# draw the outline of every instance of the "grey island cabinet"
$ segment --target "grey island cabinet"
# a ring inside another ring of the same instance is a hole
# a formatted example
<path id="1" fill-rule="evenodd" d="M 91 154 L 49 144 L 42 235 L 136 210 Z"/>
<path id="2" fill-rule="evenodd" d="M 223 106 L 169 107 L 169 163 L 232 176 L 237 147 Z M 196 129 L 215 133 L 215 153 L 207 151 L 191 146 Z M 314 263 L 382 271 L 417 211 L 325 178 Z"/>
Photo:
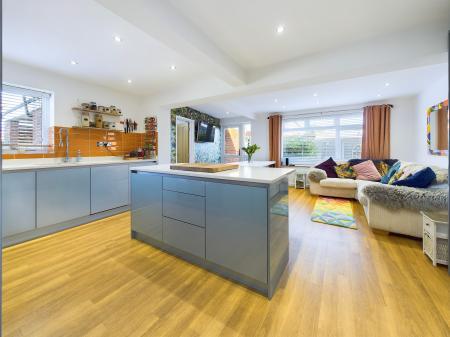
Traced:
<path id="1" fill-rule="evenodd" d="M 150 167 L 143 166 L 132 170 L 131 177 L 131 201 L 132 219 L 131 234 L 133 238 L 143 241 L 253 289 L 271 298 L 288 261 L 289 249 L 288 192 L 288 176 L 294 170 L 259 167 L 241 167 L 235 170 L 215 173 L 205 173 L 171 170 L 169 165 L 157 165 Z"/>

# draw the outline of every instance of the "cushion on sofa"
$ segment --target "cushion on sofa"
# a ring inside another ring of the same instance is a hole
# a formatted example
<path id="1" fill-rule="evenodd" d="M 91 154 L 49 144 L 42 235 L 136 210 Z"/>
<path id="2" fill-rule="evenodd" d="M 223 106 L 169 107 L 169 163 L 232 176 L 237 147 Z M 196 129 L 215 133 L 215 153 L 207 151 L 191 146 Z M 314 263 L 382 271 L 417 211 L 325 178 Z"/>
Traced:
<path id="1" fill-rule="evenodd" d="M 379 162 L 383 162 L 389 166 L 390 167 L 394 165 L 394 164 L 399 161 L 396 159 L 372 159 L 373 163 L 374 161 L 375 166 L 377 166 Z M 351 164 L 349 165 L 353 166 L 366 161 L 370 159 L 351 159 L 347 161 Z"/>
<path id="2" fill-rule="evenodd" d="M 434 172 L 430 167 L 427 167 L 411 175 L 404 179 L 399 180 L 393 183 L 393 185 L 398 186 L 404 186 L 421 188 L 425 188 L 429 186 L 436 178 L 436 174 Z"/>
<path id="3" fill-rule="evenodd" d="M 382 176 L 386 175 L 390 168 L 390 167 L 386 162 L 382 161 L 376 161 L 378 162 L 374 162 L 374 164 L 377 170 L 380 174 Z"/>
<path id="4" fill-rule="evenodd" d="M 335 171 L 334 168 L 337 164 L 331 157 L 330 158 L 323 162 L 318 165 L 315 166 L 315 168 L 321 169 L 325 171 L 327 175 L 328 178 L 338 178 L 338 176 Z"/>
<path id="5" fill-rule="evenodd" d="M 436 181 L 433 183 L 438 184 L 447 184 L 448 182 L 448 169 L 442 168 L 435 166 L 430 166 L 430 167 L 434 172 L 436 175 Z"/>
<path id="6" fill-rule="evenodd" d="M 355 189 L 357 188 L 357 184 L 356 180 L 343 178 L 328 178 L 320 181 L 320 186 L 325 187 L 337 188 L 348 189 Z"/>
<path id="7" fill-rule="evenodd" d="M 386 174 L 382 176 L 381 181 L 381 183 L 386 184 L 388 184 L 390 179 L 396 174 L 400 167 L 401 162 L 399 161 L 398 161 L 391 166 L 389 170 Z"/>
<path id="8" fill-rule="evenodd" d="M 381 178 L 381 176 L 374 164 L 371 160 L 368 160 L 353 166 L 353 170 L 356 172 L 357 176 L 356 178 L 359 180 L 379 181 Z"/>
<path id="9" fill-rule="evenodd" d="M 399 168 L 395 174 L 391 177 L 388 183 L 390 185 L 392 185 L 397 181 L 405 179 L 415 173 L 425 168 L 425 166 L 421 164 L 419 164 L 408 162 L 401 161 L 400 167 Z"/>
<path id="10" fill-rule="evenodd" d="M 344 163 L 334 167 L 336 173 L 339 178 L 343 178 L 354 179 L 356 178 L 356 174 L 354 170 L 352 168 L 349 163 Z"/>
<path id="11" fill-rule="evenodd" d="M 424 169 L 427 166 L 420 164 L 410 164 L 402 168 L 402 174 L 399 178 L 398 180 L 402 180 L 407 178 L 412 175 Z"/>

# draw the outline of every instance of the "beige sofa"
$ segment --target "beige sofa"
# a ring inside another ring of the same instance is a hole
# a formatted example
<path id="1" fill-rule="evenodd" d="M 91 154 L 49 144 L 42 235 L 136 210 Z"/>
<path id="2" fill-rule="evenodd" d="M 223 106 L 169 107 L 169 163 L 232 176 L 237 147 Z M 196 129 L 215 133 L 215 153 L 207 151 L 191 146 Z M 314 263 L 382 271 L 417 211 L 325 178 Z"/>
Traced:
<path id="1" fill-rule="evenodd" d="M 397 233 L 422 238 L 422 217 L 420 210 L 405 208 L 395 209 L 387 207 L 368 198 L 364 193 L 364 187 L 373 184 L 379 184 L 381 183 L 361 180 L 334 178 L 328 178 L 323 170 L 312 168 L 308 173 L 308 177 L 310 185 L 310 193 L 314 195 L 328 196 L 355 199 L 362 203 L 369 227 L 389 232 Z"/>

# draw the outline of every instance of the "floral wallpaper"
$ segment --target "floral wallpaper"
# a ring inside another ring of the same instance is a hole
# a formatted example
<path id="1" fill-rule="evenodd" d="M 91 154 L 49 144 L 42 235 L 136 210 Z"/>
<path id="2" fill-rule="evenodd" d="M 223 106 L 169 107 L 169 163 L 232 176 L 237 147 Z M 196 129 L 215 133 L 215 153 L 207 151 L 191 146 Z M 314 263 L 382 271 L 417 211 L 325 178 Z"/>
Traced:
<path id="1" fill-rule="evenodd" d="M 176 163 L 176 116 L 178 116 L 197 121 L 203 121 L 216 126 L 214 142 L 212 143 L 195 143 L 194 149 L 196 162 L 200 162 L 221 163 L 221 138 L 220 119 L 218 119 L 209 115 L 188 107 L 183 107 L 181 108 L 176 108 L 171 110 L 171 133 L 170 137 L 171 141 L 171 162 Z"/>

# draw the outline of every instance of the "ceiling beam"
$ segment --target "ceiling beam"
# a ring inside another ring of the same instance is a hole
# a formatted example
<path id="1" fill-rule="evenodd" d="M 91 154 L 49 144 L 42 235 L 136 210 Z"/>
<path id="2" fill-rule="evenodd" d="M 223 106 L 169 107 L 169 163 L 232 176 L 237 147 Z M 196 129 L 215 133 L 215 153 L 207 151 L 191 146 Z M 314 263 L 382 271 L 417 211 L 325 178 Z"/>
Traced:
<path id="1" fill-rule="evenodd" d="M 307 86 L 390 72 L 435 64 L 445 63 L 447 59 L 447 24 L 437 24 L 422 27 L 353 45 L 348 46 L 313 55 L 303 57 L 269 67 L 253 70 L 249 75 L 247 85 L 230 89 L 217 94 L 208 95 L 200 93 L 191 99 L 178 94 L 171 102 L 167 101 L 167 106 L 170 102 L 175 105 L 198 105 L 213 102 L 227 101 L 236 98 L 263 94 Z"/>
<path id="2" fill-rule="evenodd" d="M 153 38 L 195 63 L 200 64 L 207 70 L 233 87 L 246 84 L 246 75 L 245 70 L 212 42 L 203 32 L 184 16 L 166 0 L 94 0 L 104 7 L 140 29 Z"/>

